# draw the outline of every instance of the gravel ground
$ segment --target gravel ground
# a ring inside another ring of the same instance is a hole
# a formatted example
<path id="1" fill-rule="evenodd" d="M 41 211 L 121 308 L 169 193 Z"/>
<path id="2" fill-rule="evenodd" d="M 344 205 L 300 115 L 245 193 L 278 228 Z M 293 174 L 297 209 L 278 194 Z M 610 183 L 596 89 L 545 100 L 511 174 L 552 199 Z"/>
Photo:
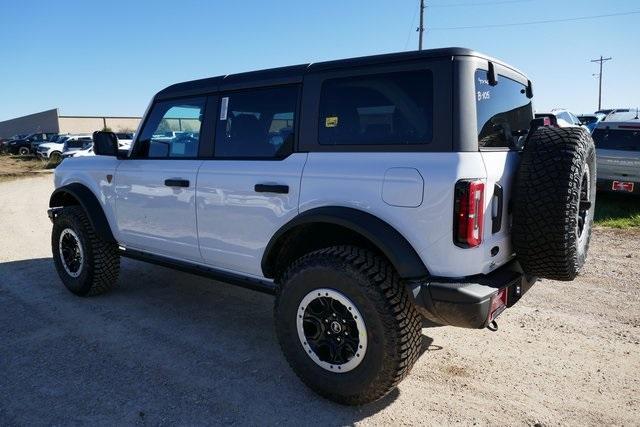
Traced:
<path id="1" fill-rule="evenodd" d="M 318 397 L 299 382 L 281 355 L 273 329 L 272 297 L 132 260 L 124 260 L 119 289 L 107 295 L 86 299 L 78 298 L 66 291 L 55 273 L 50 252 L 50 225 L 45 212 L 52 185 L 51 175 L 0 183 L 0 219 L 3 223 L 0 246 L 0 424 L 241 424 L 264 425 L 287 424 L 455 424 L 640 424 L 640 308 L 639 303 L 640 231 L 595 230 L 588 263 L 581 277 L 572 283 L 541 281 L 517 305 L 500 316 L 498 332 L 457 329 L 449 327 L 423 329 L 424 353 L 407 379 L 384 400 L 359 408 L 339 406 Z"/>

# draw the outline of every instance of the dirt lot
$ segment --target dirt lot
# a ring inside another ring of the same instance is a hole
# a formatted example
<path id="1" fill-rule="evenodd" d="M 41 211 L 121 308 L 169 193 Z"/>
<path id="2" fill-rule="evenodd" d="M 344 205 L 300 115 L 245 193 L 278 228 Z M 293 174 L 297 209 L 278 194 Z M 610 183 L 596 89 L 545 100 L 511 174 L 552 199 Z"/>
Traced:
<path id="1" fill-rule="evenodd" d="M 50 172 L 53 165 L 49 165 L 48 162 L 43 161 L 32 156 L 13 156 L 2 154 L 0 154 L 0 182 L 7 181 L 27 176 L 31 176 L 41 172 Z"/>
<path id="2" fill-rule="evenodd" d="M 382 401 L 361 408 L 341 407 L 317 397 L 298 381 L 280 354 L 273 329 L 272 297 L 143 263 L 124 260 L 119 290 L 100 297 L 83 299 L 68 294 L 55 274 L 49 249 L 50 225 L 45 213 L 47 199 L 52 187 L 51 175 L 0 183 L 0 219 L 3 224 L 0 246 L 0 424 L 186 424 L 237 423 L 257 425 L 294 424 L 452 424 L 640 424 L 640 231 L 596 229 L 585 274 L 572 283 L 544 281 L 536 285 L 517 306 L 501 315 L 498 332 L 442 328 L 424 328 L 424 353 L 400 388 Z"/>

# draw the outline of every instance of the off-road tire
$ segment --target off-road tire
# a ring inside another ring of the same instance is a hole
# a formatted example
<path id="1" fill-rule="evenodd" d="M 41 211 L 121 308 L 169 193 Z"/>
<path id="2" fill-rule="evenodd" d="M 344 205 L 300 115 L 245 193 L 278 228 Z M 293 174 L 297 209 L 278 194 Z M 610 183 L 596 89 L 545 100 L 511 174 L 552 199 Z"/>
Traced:
<path id="1" fill-rule="evenodd" d="M 79 206 L 63 207 L 61 212 L 55 216 L 52 232 L 52 252 L 57 272 L 65 286 L 73 293 L 79 296 L 90 296 L 104 293 L 116 286 L 118 280 L 120 263 L 117 244 L 103 241 L 96 234 L 83 208 Z M 84 260 L 78 277 L 74 277 L 67 273 L 62 263 L 59 247 L 60 234 L 67 228 L 73 230 L 79 238 L 84 252 Z"/>
<path id="2" fill-rule="evenodd" d="M 594 214 L 596 185 L 596 160 L 594 143 L 589 133 L 581 128 L 561 128 L 541 127 L 536 130 L 525 145 L 516 178 L 513 194 L 513 219 L 512 242 L 520 263 L 525 273 L 542 278 L 570 281 L 575 278 L 586 260 Z M 588 197 L 590 207 L 583 203 L 581 208 L 581 192 Z M 579 214 L 587 215 L 580 228 Z"/>
<path id="3" fill-rule="evenodd" d="M 421 319 L 406 289 L 395 270 L 386 259 L 367 250 L 351 246 L 335 246 L 310 253 L 293 262 L 281 277 L 275 305 L 275 327 L 281 348 L 292 369 L 305 384 L 323 397 L 342 404 L 357 405 L 372 402 L 386 395 L 406 376 L 421 353 Z M 331 288 L 347 296 L 361 313 L 367 329 L 367 350 L 361 363 L 349 372 L 330 372 L 317 365 L 306 353 L 297 335 L 296 320 L 298 307 L 305 295 L 318 288 Z"/>

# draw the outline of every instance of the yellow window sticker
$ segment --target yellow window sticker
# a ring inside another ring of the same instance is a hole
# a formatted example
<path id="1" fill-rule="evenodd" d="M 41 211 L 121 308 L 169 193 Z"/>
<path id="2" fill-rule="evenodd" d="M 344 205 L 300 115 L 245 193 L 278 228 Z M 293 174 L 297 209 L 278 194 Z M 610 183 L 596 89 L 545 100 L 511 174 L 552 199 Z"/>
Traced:
<path id="1" fill-rule="evenodd" d="M 329 128 L 334 127 L 336 127 L 338 124 L 338 117 L 336 116 L 325 117 L 325 127 Z"/>

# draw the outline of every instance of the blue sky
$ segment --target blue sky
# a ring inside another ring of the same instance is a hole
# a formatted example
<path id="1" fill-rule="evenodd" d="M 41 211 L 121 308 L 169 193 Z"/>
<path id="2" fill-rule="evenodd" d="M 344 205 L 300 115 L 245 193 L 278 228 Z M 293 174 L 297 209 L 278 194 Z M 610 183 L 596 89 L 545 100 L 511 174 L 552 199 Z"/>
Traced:
<path id="1" fill-rule="evenodd" d="M 57 107 L 66 115 L 141 115 L 153 94 L 169 84 L 192 79 L 277 66 L 415 49 L 417 45 L 417 0 L 326 0 L 320 1 L 284 0 L 206 1 L 202 0 L 104 1 L 70 0 L 44 1 L 18 1 L 0 0 L 0 120 Z M 534 83 L 536 110 L 565 107 L 577 113 L 594 111 L 597 106 L 597 65 L 588 61 L 601 55 L 610 56 L 614 59 L 605 64 L 603 106 L 622 107 L 640 105 L 640 14 L 571 22 L 466 30 L 428 30 L 437 27 L 471 26 L 588 16 L 640 10 L 640 2 L 636 0 L 524 0 L 508 2 L 504 0 L 427 0 L 425 48 L 452 46 L 469 47 L 502 59 L 524 71 Z"/>

